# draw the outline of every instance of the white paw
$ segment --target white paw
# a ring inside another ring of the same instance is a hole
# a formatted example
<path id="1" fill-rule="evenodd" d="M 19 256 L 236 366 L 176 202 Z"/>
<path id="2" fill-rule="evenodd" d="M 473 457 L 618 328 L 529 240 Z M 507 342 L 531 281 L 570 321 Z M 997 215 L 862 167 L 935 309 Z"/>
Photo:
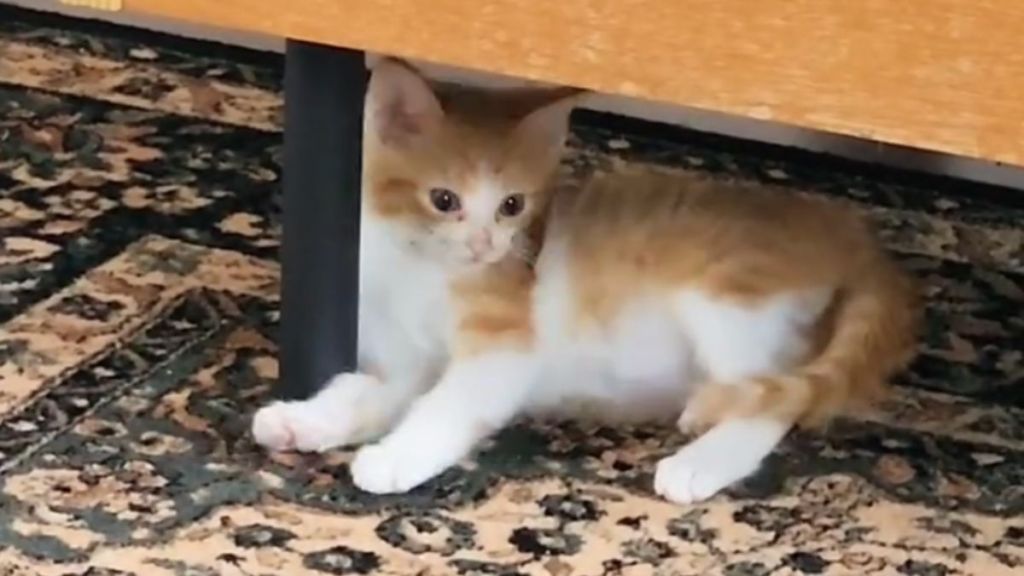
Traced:
<path id="1" fill-rule="evenodd" d="M 756 472 L 764 459 L 784 437 L 790 427 L 789 423 L 766 419 L 736 419 L 719 424 L 669 457 L 663 459 L 658 463 L 655 478 L 655 489 L 658 494 L 673 502 L 685 504 L 706 500 L 722 490 L 742 480 Z"/>
<path id="2" fill-rule="evenodd" d="M 337 430 L 337 423 L 324 418 L 317 414 L 302 402 L 275 402 L 258 410 L 253 417 L 252 426 L 252 434 L 257 443 L 273 451 L 297 450 L 303 452 L 321 452 L 336 446 Z"/>
<path id="3" fill-rule="evenodd" d="M 281 451 L 290 450 L 295 447 L 295 440 L 294 433 L 290 425 L 284 402 L 276 402 L 261 408 L 254 414 L 251 426 L 251 431 L 256 443 L 273 451 Z"/>
<path id="4" fill-rule="evenodd" d="M 403 446 L 399 443 L 385 441 L 379 444 L 365 446 L 357 452 L 350 466 L 350 471 L 355 485 L 363 491 L 378 494 L 390 494 L 407 492 L 431 479 L 445 470 L 448 466 L 448 460 L 437 454 L 431 454 L 429 448 L 421 446 Z"/>
<path id="5" fill-rule="evenodd" d="M 680 504 L 688 504 L 706 500 L 732 483 L 732 479 L 726 476 L 712 464 L 686 454 L 684 449 L 681 453 L 662 459 L 657 465 L 654 482 L 656 493 L 670 501 Z"/>
<path id="6" fill-rule="evenodd" d="M 728 480 L 696 459 L 688 458 L 683 454 L 678 454 L 663 459 L 658 463 L 655 476 L 655 492 L 670 501 L 680 504 L 688 504 L 702 501 L 710 498 L 730 484 Z"/>
<path id="7" fill-rule="evenodd" d="M 367 400 L 366 391 L 380 389 L 381 383 L 372 376 L 358 373 L 346 373 L 335 376 L 315 397 L 301 401 L 274 402 L 258 410 L 253 417 L 252 433 L 257 443 L 272 450 L 296 450 L 306 452 L 322 452 L 338 447 L 362 441 L 369 435 L 376 434 L 381 426 L 380 408 Z"/>

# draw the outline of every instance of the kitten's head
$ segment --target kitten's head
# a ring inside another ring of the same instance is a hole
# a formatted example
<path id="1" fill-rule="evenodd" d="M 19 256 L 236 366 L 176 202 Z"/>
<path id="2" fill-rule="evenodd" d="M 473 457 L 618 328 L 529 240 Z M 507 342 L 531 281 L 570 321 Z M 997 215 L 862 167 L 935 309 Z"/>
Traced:
<path id="1" fill-rule="evenodd" d="M 508 93 L 455 91 L 450 94 L 438 92 L 408 65 L 390 59 L 379 62 L 372 72 L 365 111 L 364 196 L 369 215 L 389 224 L 389 232 L 420 254 L 454 268 L 471 268 L 497 262 L 522 250 L 520 239 L 545 208 L 551 179 L 558 167 L 568 133 L 569 115 L 581 93 L 574 90 L 554 90 L 541 94 L 544 103 L 528 103 L 521 92 L 518 99 Z"/>

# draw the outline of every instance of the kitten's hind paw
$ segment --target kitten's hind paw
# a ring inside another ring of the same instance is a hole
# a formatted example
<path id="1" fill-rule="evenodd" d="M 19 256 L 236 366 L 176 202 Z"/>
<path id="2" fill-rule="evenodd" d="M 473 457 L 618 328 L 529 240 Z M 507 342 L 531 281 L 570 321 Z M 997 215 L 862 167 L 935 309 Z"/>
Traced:
<path id="1" fill-rule="evenodd" d="M 706 500 L 722 490 L 742 480 L 755 473 L 764 459 L 786 435 L 791 424 L 770 419 L 738 419 L 719 424 L 703 435 L 683 447 L 674 455 L 664 458 L 658 463 L 655 478 L 655 491 L 673 502 L 685 504 Z"/>
<path id="2" fill-rule="evenodd" d="M 685 452 L 662 459 L 657 466 L 655 476 L 655 490 L 657 494 L 676 504 L 689 504 L 709 499 L 732 482 L 732 478 L 721 475 L 712 463 L 704 462 Z"/>

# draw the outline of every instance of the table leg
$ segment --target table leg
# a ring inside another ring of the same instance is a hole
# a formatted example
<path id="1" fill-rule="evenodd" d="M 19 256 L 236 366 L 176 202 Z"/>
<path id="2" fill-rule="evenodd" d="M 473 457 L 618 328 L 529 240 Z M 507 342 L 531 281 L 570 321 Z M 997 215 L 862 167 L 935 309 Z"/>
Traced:
<path id="1" fill-rule="evenodd" d="M 286 47 L 283 226 L 281 254 L 282 272 L 279 396 L 295 400 L 311 396 L 334 374 L 357 367 L 359 252 L 363 101 L 368 77 L 363 52 L 289 40 Z"/>

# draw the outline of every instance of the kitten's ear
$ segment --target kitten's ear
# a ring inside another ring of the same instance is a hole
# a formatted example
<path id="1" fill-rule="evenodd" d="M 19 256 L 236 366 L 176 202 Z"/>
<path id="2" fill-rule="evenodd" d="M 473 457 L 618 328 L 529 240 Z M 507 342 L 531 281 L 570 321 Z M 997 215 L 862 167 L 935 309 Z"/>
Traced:
<path id="1" fill-rule="evenodd" d="M 528 163 L 544 170 L 554 169 L 560 161 L 569 133 L 569 122 L 571 113 L 589 93 L 575 89 L 560 90 L 556 99 L 533 111 L 523 118 L 516 127 L 513 137 L 516 152 Z"/>
<path id="2" fill-rule="evenodd" d="M 375 134 L 382 144 L 403 147 L 411 144 L 437 126 L 444 115 L 441 103 L 425 79 L 407 64 L 394 59 L 383 59 L 373 69 L 369 83 L 366 102 L 366 130 L 368 134 Z"/>

